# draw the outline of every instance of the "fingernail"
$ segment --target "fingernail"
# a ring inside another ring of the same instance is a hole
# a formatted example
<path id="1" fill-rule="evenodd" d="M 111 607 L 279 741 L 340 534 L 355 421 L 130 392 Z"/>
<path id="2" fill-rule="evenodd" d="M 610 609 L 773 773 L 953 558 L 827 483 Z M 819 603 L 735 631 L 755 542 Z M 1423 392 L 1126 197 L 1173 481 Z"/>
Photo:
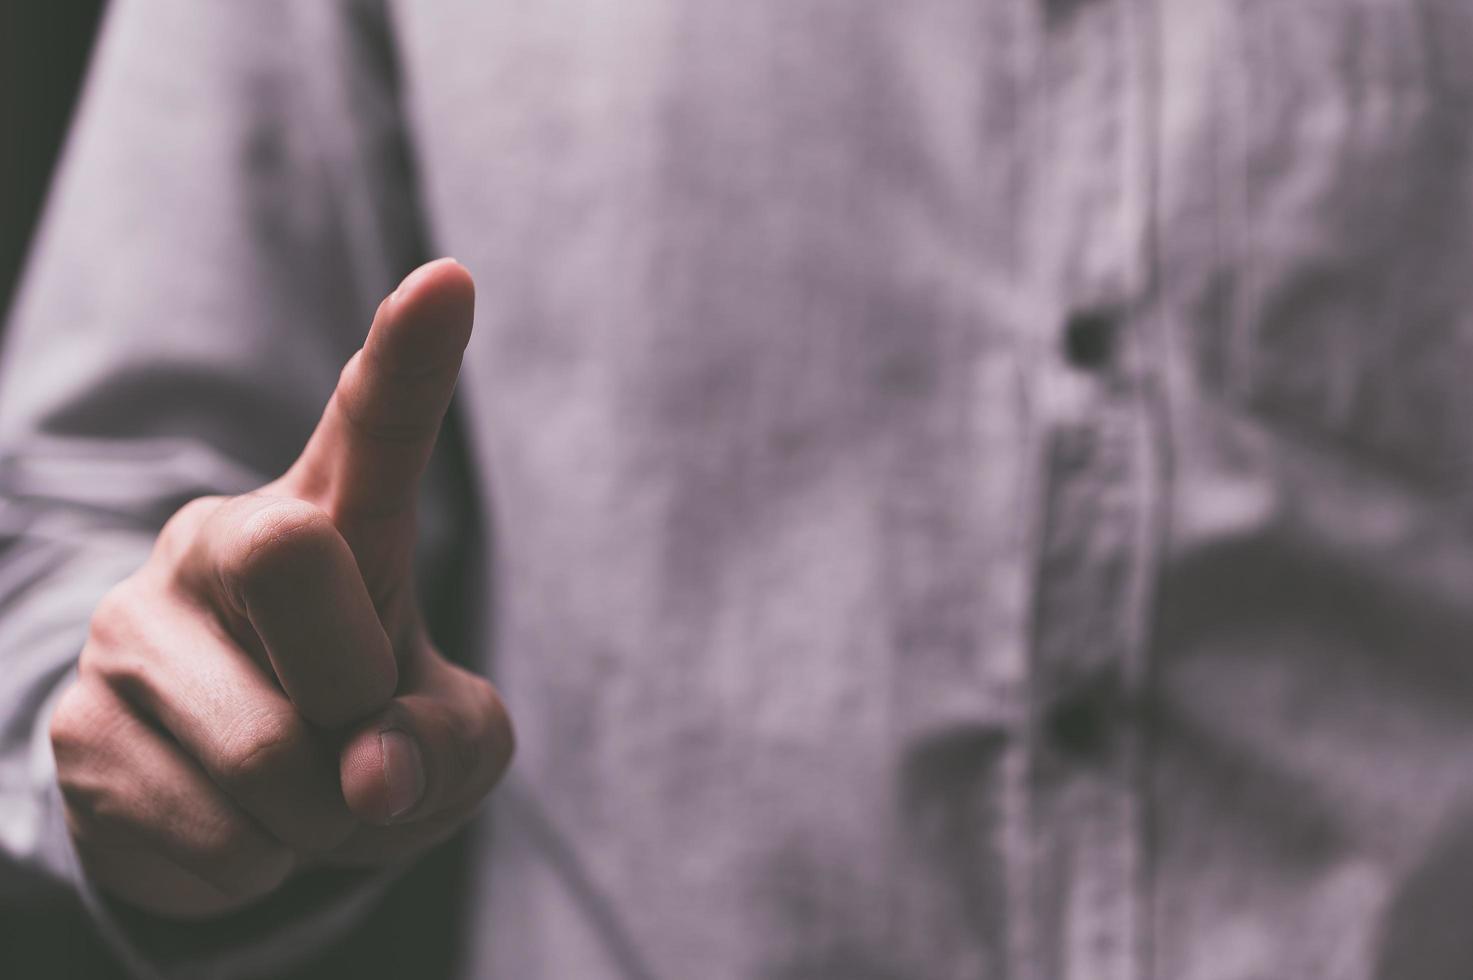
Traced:
<path id="1" fill-rule="evenodd" d="M 397 730 L 387 730 L 380 734 L 382 766 L 387 792 L 387 803 L 391 819 L 396 819 L 406 813 L 418 803 L 424 793 L 425 779 L 421 754 L 415 740 L 404 732 Z"/>

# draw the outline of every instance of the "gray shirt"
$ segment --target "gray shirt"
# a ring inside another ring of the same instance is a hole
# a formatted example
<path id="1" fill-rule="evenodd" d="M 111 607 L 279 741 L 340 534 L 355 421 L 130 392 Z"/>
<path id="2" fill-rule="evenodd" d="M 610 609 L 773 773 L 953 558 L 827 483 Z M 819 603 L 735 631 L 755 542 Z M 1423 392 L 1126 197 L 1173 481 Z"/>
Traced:
<path id="1" fill-rule="evenodd" d="M 345 882 L 252 942 L 179 948 L 142 936 L 77 875 L 56 810 L 44 716 L 101 592 L 136 565 L 162 519 L 192 495 L 250 489 L 291 462 L 382 295 L 420 257 L 453 253 L 478 276 L 480 305 L 459 393 L 468 471 L 448 483 L 473 506 L 431 510 L 431 538 L 471 547 L 471 570 L 441 582 L 474 588 L 468 655 L 501 686 L 521 736 L 514 773 L 475 829 L 452 974 L 469 978 L 1016 978 L 1020 980 L 1412 980 L 1465 975 L 1473 952 L 1473 650 L 1473 7 L 1456 0 L 1290 3 L 1225 0 L 622 0 L 211 3 L 117 0 L 14 318 L 0 378 L 0 845 L 0 894 L 69 880 L 132 969 L 192 976 L 274 970 L 347 932 L 384 883 Z"/>

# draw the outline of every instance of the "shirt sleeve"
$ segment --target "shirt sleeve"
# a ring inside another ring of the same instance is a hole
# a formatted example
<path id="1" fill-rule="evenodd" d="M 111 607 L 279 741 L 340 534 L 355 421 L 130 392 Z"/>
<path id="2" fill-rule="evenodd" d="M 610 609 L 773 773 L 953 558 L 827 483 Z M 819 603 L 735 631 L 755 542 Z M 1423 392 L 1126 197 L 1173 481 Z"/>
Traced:
<path id="1" fill-rule="evenodd" d="M 260 974 L 274 957 L 306 956 L 374 892 L 367 879 L 346 875 L 306 880 L 260 911 L 182 944 L 166 923 L 145 921 L 99 897 L 80 873 L 62 822 L 47 729 L 51 704 L 75 664 L 97 599 L 142 562 L 163 520 L 195 495 L 246 491 L 285 469 L 305 441 L 346 359 L 358 345 L 379 298 L 424 255 L 386 12 L 371 2 L 202 4 L 191 0 L 115 0 L 106 17 L 77 117 L 7 329 L 0 369 L 0 899 L 8 893 L 3 878 L 48 879 L 74 887 L 125 965 L 139 976 Z"/>

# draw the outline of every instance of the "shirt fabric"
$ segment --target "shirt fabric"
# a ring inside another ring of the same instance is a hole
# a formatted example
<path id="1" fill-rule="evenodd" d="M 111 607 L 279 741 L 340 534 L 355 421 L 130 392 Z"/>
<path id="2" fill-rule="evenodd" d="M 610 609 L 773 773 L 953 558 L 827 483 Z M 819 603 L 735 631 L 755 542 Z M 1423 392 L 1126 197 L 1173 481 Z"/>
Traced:
<path id="1" fill-rule="evenodd" d="M 166 515 L 195 494 L 248 490 L 294 459 L 381 296 L 419 259 L 453 253 L 477 276 L 477 319 L 458 394 L 467 514 L 431 507 L 430 540 L 470 548 L 470 564 L 436 588 L 473 587 L 467 656 L 499 684 L 519 728 L 519 758 L 470 835 L 449 977 L 1010 980 L 1422 980 L 1465 976 L 1473 959 L 1473 623 L 1473 8 L 1456 0 L 841 0 L 242 3 L 116 0 L 8 336 L 0 385 L 0 846 L 18 902 L 41 880 L 71 881 L 132 971 L 227 976 L 285 969 L 323 944 L 360 942 L 352 922 L 386 885 L 345 882 L 249 943 L 171 945 L 167 926 L 134 927 L 76 872 L 58 812 L 44 718 L 100 594 L 138 562 Z"/>

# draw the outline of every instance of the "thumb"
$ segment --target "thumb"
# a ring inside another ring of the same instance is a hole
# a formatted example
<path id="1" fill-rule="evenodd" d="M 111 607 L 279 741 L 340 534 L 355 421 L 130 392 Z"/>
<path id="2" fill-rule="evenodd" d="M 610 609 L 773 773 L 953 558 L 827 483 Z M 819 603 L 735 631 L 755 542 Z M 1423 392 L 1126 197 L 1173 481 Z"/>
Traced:
<path id="1" fill-rule="evenodd" d="M 342 526 L 412 512 L 419 479 L 429 457 L 453 393 L 473 319 L 474 285 L 468 270 L 448 257 L 419 267 L 379 306 L 363 348 L 348 361 L 322 418 L 299 459 L 283 481 L 292 492 L 318 503 Z"/>
<path id="2" fill-rule="evenodd" d="M 514 739 L 508 714 L 494 688 L 487 681 L 452 664 L 431 650 L 413 672 L 421 675 L 415 688 L 394 698 L 372 721 L 359 727 L 345 742 L 340 756 L 340 775 L 343 794 L 350 810 L 362 820 L 375 825 L 412 823 L 443 815 L 469 812 L 490 790 L 509 764 L 514 750 Z"/>

